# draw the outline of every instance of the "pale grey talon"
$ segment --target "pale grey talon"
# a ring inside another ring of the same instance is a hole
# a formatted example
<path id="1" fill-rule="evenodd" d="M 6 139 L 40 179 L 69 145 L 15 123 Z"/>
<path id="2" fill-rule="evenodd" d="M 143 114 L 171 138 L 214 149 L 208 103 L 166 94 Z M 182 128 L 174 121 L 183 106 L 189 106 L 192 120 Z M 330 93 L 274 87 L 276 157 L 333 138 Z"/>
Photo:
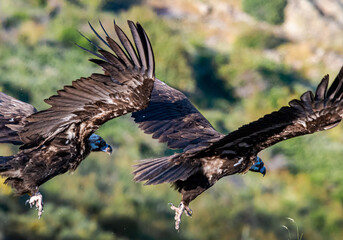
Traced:
<path id="1" fill-rule="evenodd" d="M 25 204 L 29 204 L 31 209 L 34 206 L 36 206 L 36 208 L 38 211 L 38 218 L 40 219 L 41 216 L 43 212 L 43 197 L 41 193 L 40 192 L 36 192 L 35 194 L 31 196 L 29 200 L 27 200 Z"/>
<path id="2" fill-rule="evenodd" d="M 179 231 L 181 221 L 181 217 L 184 211 L 188 217 L 192 215 L 192 211 L 187 205 L 186 207 L 182 201 L 177 208 L 176 206 L 175 206 L 171 203 L 168 204 L 172 206 L 170 208 L 175 211 L 175 218 L 174 216 L 175 222 L 175 229 Z"/>
<path id="3" fill-rule="evenodd" d="M 187 216 L 192 217 L 192 210 L 187 206 L 185 206 L 185 210 L 184 210 Z"/>

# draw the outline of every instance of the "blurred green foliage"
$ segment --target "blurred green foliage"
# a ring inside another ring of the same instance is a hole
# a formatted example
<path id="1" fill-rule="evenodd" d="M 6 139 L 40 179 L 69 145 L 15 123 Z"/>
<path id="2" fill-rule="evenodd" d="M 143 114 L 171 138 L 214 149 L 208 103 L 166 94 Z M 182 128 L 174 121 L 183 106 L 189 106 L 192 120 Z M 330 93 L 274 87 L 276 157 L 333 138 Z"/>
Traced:
<path id="1" fill-rule="evenodd" d="M 284 8 L 285 8 L 287 4 L 287 0 L 274 0 L 270 1 L 258 0 L 242 0 L 242 4 L 243 8 L 244 11 L 258 20 L 266 21 L 267 22 L 271 24 L 279 24 L 283 23 L 284 19 Z"/>
<path id="2" fill-rule="evenodd" d="M 132 181 L 132 166 L 138 160 L 172 153 L 164 146 L 141 132 L 128 116 L 107 123 L 97 132 L 115 148 L 112 157 L 99 153 L 94 153 L 84 161 L 74 174 L 65 174 L 54 178 L 41 187 L 45 200 L 45 210 L 42 219 L 38 220 L 36 211 L 24 205 L 27 196 L 15 197 L 9 187 L 0 183 L 0 239 L 245 239 L 288 239 L 288 232 L 280 226 L 287 225 L 294 237 L 297 229 L 285 217 L 293 217 L 305 239 L 341 239 L 343 208 L 343 176 L 340 164 L 343 152 L 342 144 L 343 140 L 342 127 L 322 133 L 289 140 L 260 153 L 269 171 L 264 179 L 258 174 L 250 173 L 245 176 L 234 176 L 223 179 L 190 204 L 194 214 L 193 218 L 183 218 L 179 234 L 174 229 L 174 216 L 167 203 L 178 204 L 181 196 L 166 184 L 155 186 L 143 186 Z M 101 29 L 97 23 L 99 17 L 108 31 L 113 34 L 112 22 L 114 17 L 120 26 L 127 32 L 126 18 L 140 22 L 150 37 L 155 53 L 157 77 L 187 94 L 199 109 L 217 129 L 225 133 L 279 108 L 308 89 L 313 89 L 318 80 L 309 82 L 305 76 L 282 63 L 276 63 L 265 57 L 264 50 L 276 48 L 283 43 L 270 34 L 256 30 L 242 34 L 231 48 L 219 53 L 216 49 L 208 48 L 201 38 L 196 42 L 189 40 L 180 23 L 171 19 L 167 20 L 156 15 L 152 10 L 140 5 L 140 1 L 132 1 L 124 7 L 117 7 L 122 2 L 77 0 L 44 1 L 40 0 L 2 0 L 0 4 L 0 23 L 2 27 L 0 35 L 0 90 L 24 101 L 30 102 L 40 110 L 48 107 L 42 100 L 54 94 L 65 85 L 82 76 L 88 76 L 93 72 L 101 72 L 100 68 L 86 60 L 93 57 L 75 46 L 74 42 L 93 50 L 93 46 L 78 34 L 78 30 L 94 41 L 98 42 L 87 25 L 88 19 L 100 33 Z M 14 154 L 17 148 L 3 144 L 0 148 L 0 155 Z M 280 1 L 268 1 L 263 4 L 266 8 L 265 17 L 272 13 L 270 4 Z M 252 7 L 254 3 L 244 0 L 243 4 Z"/>
<path id="3" fill-rule="evenodd" d="M 229 58 L 217 52 L 200 45 L 201 46 L 195 46 L 194 52 L 191 56 L 190 66 L 193 72 L 193 77 L 196 82 L 195 86 L 196 90 L 193 95 L 194 95 L 194 100 L 198 103 L 200 107 L 207 108 L 211 108 L 220 104 L 220 102 L 224 102 L 221 105 L 227 105 L 227 103 L 235 100 L 232 91 L 226 80 L 227 77 L 221 75 L 218 70 L 220 66 L 224 66 L 229 64 Z"/>
<path id="4" fill-rule="evenodd" d="M 276 36 L 269 32 L 261 30 L 251 29 L 250 30 L 240 35 L 236 40 L 236 47 L 243 47 L 261 49 L 272 49 L 278 47 L 278 46 L 287 42 L 286 39 L 281 38 Z"/>

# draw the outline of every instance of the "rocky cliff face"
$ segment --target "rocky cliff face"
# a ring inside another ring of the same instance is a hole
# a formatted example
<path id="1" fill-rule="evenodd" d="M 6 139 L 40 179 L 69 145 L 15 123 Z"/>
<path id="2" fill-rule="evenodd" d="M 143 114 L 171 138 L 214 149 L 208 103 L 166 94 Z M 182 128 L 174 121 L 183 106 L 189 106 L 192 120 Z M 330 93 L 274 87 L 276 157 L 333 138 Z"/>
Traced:
<path id="1" fill-rule="evenodd" d="M 244 12 L 241 8 L 241 1 L 237 0 L 214 0 L 210 1 L 198 0 L 147 0 L 147 3 L 155 9 L 162 15 L 168 18 L 182 19 L 188 26 L 189 32 L 200 30 L 204 33 L 206 42 L 210 47 L 219 48 L 223 45 L 225 49 L 234 42 L 237 36 L 248 29 L 257 29 L 266 30 L 272 32 L 276 35 L 289 39 L 291 41 L 277 49 L 270 51 L 266 51 L 266 55 L 274 60 L 285 63 L 299 70 L 303 70 L 310 77 L 317 75 L 319 73 L 313 69 L 322 69 L 318 71 L 337 71 L 343 64 L 343 1 L 339 0 L 289 0 L 285 9 L 285 22 L 277 27 L 254 19 Z"/>
<path id="2" fill-rule="evenodd" d="M 282 27 L 283 29 L 291 39 L 302 41 L 309 41 L 321 44 L 325 47 L 333 49 L 336 48 L 341 48 L 341 52 L 343 53 L 343 2 L 340 0 L 289 0 L 285 12 L 286 18 Z"/>

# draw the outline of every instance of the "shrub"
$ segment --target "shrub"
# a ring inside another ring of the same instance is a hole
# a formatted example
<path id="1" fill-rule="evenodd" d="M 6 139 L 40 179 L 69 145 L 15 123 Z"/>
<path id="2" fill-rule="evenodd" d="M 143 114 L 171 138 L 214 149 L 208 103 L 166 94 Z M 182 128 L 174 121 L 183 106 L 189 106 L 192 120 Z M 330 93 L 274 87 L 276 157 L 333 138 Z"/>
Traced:
<path id="1" fill-rule="evenodd" d="M 275 48 L 284 43 L 288 40 L 278 37 L 269 32 L 267 32 L 259 30 L 251 30 L 253 31 L 246 32 L 239 36 L 236 40 L 235 45 L 239 47 L 245 47 L 259 49 L 271 49 Z"/>
<path id="2" fill-rule="evenodd" d="M 287 3 L 287 0 L 274 0 L 270 1 L 260 0 L 243 0 L 242 5 L 243 3 L 243 10 L 250 15 L 259 20 L 265 21 L 272 24 L 281 24 L 284 20 L 284 9 Z"/>

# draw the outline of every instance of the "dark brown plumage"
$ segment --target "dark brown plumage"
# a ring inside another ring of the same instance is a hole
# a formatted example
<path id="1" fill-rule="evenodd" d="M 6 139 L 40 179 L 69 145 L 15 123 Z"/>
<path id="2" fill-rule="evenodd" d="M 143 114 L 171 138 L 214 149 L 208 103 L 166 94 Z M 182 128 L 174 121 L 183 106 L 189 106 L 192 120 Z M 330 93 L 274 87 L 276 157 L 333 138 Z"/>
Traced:
<path id="1" fill-rule="evenodd" d="M 265 173 L 265 169 L 262 160 L 256 155 L 262 150 L 281 141 L 294 137 L 334 128 L 342 120 L 343 112 L 343 67 L 328 90 L 329 75 L 323 78 L 314 94 L 310 91 L 304 93 L 300 98 L 290 101 L 288 106 L 283 107 L 279 110 L 265 116 L 254 122 L 243 126 L 237 130 L 225 136 L 214 129 L 211 125 L 196 109 L 189 101 L 185 95 L 156 79 L 149 106 L 144 110 L 133 113 L 132 117 L 142 130 L 161 142 L 166 142 L 169 148 L 183 150 L 183 152 L 161 158 L 144 160 L 134 167 L 134 179 L 139 182 L 145 180 L 147 185 L 169 182 L 182 194 L 182 200 L 179 207 L 171 206 L 176 213 L 175 220 L 176 228 L 178 230 L 182 213 L 191 214 L 188 204 L 204 191 L 212 186 L 222 177 L 238 173 L 245 173 L 250 170 Z"/>
<path id="2" fill-rule="evenodd" d="M 7 178 L 5 182 L 15 189 L 18 194 L 31 194 L 30 204 L 38 204 L 40 216 L 42 211 L 41 194 L 37 191 L 40 185 L 59 174 L 75 170 L 91 151 L 101 151 L 110 152 L 111 148 L 103 139 L 94 133 L 102 124 L 111 119 L 132 112 L 143 109 L 147 107 L 154 82 L 154 61 L 153 54 L 149 40 L 141 26 L 130 21 L 128 23 L 133 37 L 136 50 L 121 29 L 115 24 L 115 31 L 124 48 L 123 49 L 104 31 L 107 36 L 105 42 L 91 26 L 97 36 L 110 48 L 113 53 L 104 50 L 99 47 L 99 53 L 90 52 L 101 59 L 90 59 L 103 68 L 106 74 L 93 74 L 87 78 L 81 78 L 73 82 L 71 86 L 65 86 L 63 90 L 59 90 L 57 94 L 44 101 L 52 106 L 47 110 L 36 112 L 32 106 L 14 99 L 4 94 L 0 94 L 0 141 L 15 144 L 22 144 L 19 151 L 16 155 L 5 157 L 0 157 L 0 175 Z"/>
<path id="3" fill-rule="evenodd" d="M 38 111 L 31 105 L 18 100 L 5 94 L 0 91 L 0 143 L 9 143 L 17 145 L 23 144 L 18 134 L 18 133 L 23 127 L 25 123 L 24 119 L 28 116 Z"/>

